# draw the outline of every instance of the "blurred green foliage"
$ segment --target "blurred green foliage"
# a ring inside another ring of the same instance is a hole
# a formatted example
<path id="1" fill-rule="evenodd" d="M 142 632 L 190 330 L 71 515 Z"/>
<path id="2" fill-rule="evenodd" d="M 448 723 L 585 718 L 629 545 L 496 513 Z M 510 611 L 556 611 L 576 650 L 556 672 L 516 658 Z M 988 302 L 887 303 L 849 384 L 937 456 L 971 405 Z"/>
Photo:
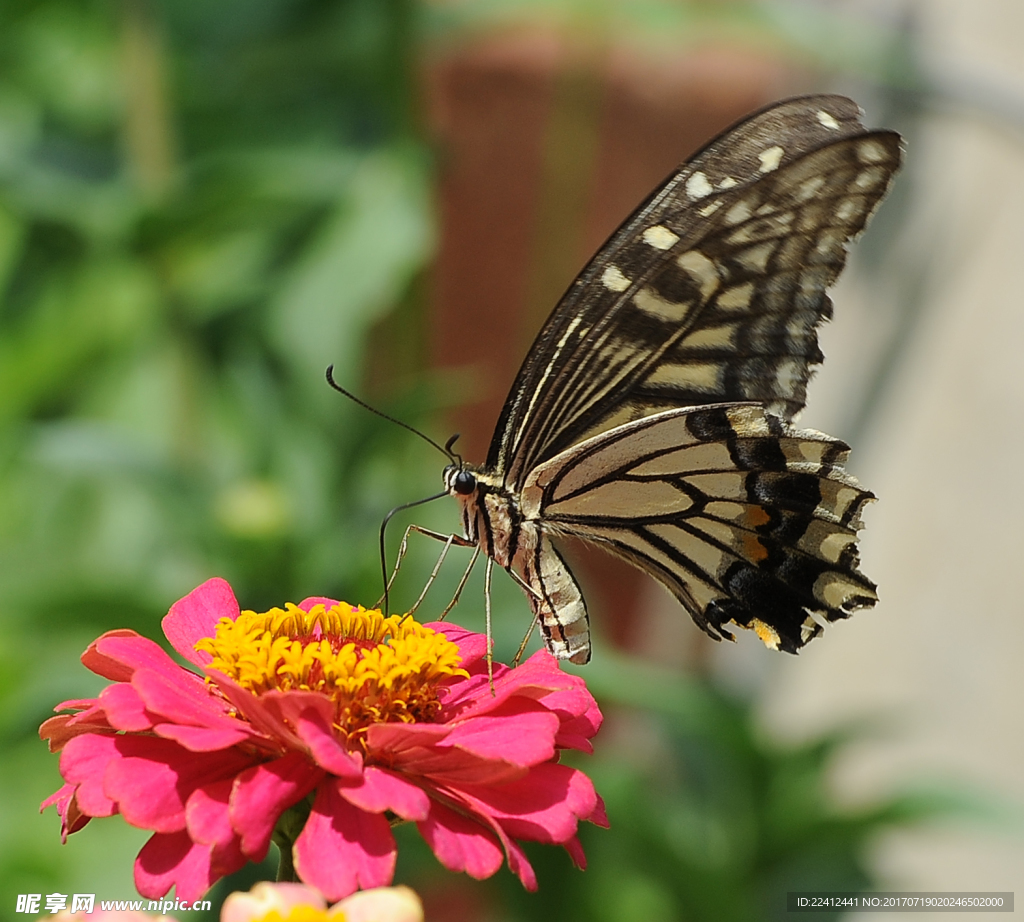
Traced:
<path id="1" fill-rule="evenodd" d="M 102 630 L 130 626 L 154 638 L 167 605 L 213 574 L 230 579 L 245 607 L 261 608 L 316 593 L 369 602 L 377 595 L 376 528 L 388 506 L 437 490 L 438 460 L 428 448 L 340 399 L 322 381 L 329 362 L 341 383 L 362 391 L 366 332 L 387 313 L 399 312 L 405 367 L 374 368 L 377 381 L 417 378 L 419 278 L 432 250 L 429 157 L 417 135 L 412 83 L 418 10 L 410 0 L 266 0 L 154 3 L 143 0 L 9 0 L 0 6 L 0 621 L 0 734 L 0 907 L 24 892 L 93 892 L 113 899 L 131 895 L 131 861 L 147 835 L 118 821 L 95 822 L 61 847 L 53 810 L 40 820 L 36 805 L 60 784 L 56 761 L 38 742 L 35 729 L 58 700 L 96 693 L 98 686 L 76 662 L 82 648 Z M 592 871 L 577 876 L 559 851 L 532 850 L 543 882 L 540 896 L 524 895 L 505 873 L 480 891 L 489 913 L 503 918 L 752 919 L 775 917 L 768 895 L 796 886 L 860 886 L 869 882 L 861 860 L 862 845 L 875 829 L 922 813 L 904 799 L 858 815 L 833 811 L 822 789 L 825 767 L 838 739 L 783 752 L 758 739 L 746 708 L 675 676 L 669 688 L 643 671 L 617 677 L 610 660 L 586 675 L 605 702 L 644 708 L 652 758 L 637 763 L 609 745 L 590 767 L 607 799 L 613 831 L 584 830 Z M 403 832 L 402 873 L 429 892 L 453 881 Z M 514 649 L 526 607 L 511 582 L 496 587 L 496 606 L 520 613 L 499 623 L 499 642 Z M 415 421 L 431 402 L 421 387 L 384 393 L 392 412 Z M 648 681 L 652 694 L 623 701 L 623 688 L 641 690 Z M 408 572 L 418 574 L 429 562 L 421 551 Z M 449 513 L 422 510 L 423 524 Z M 434 590 L 443 596 L 458 572 Z"/>

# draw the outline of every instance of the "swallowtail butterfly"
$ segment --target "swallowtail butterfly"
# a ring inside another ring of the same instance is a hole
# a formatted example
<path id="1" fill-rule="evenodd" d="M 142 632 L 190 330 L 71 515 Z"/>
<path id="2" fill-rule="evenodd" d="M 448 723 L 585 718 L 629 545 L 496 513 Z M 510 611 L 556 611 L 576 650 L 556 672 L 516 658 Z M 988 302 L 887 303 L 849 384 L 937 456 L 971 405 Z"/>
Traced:
<path id="1" fill-rule="evenodd" d="M 460 502 L 465 538 L 521 582 L 552 654 L 582 664 L 590 659 L 589 621 L 580 589 L 552 540 L 568 535 L 599 544 L 660 580 L 710 637 L 733 639 L 729 625 L 753 629 L 768 646 L 795 652 L 830 622 L 876 602 L 875 585 L 856 569 L 860 512 L 871 497 L 844 468 L 849 446 L 820 432 L 793 428 L 813 366 L 822 360 L 815 328 L 832 313 L 826 291 L 843 269 L 847 247 L 884 196 L 902 157 L 898 133 L 863 128 L 855 102 L 840 96 L 808 96 L 775 103 L 729 128 L 671 174 L 604 244 L 562 297 L 529 350 L 502 410 L 484 467 L 453 464 L 444 469 L 444 488 Z"/>

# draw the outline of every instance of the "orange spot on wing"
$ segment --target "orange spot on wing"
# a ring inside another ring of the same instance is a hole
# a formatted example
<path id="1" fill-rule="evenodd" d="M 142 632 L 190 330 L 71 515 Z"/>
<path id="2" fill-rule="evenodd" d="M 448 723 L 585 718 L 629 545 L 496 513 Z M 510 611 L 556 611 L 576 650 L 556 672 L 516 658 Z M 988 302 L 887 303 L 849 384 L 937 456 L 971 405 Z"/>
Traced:
<path id="1" fill-rule="evenodd" d="M 768 551 L 756 536 L 747 534 L 743 536 L 743 541 L 742 550 L 745 557 L 752 562 L 759 562 L 768 556 Z"/>
<path id="2" fill-rule="evenodd" d="M 743 526 L 750 528 L 754 528 L 766 524 L 770 521 L 770 515 L 766 510 L 759 506 L 753 506 L 748 508 L 743 518 Z"/>

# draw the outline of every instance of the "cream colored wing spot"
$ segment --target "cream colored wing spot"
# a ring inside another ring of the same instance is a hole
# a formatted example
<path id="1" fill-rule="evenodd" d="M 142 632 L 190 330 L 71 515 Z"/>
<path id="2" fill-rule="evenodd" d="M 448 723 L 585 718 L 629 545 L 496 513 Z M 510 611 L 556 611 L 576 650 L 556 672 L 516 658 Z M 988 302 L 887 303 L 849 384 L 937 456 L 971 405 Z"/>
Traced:
<path id="1" fill-rule="evenodd" d="M 707 496 L 720 500 L 746 501 L 748 496 L 746 484 L 747 472 L 721 472 L 708 474 L 695 474 L 688 478 L 688 482 Z"/>
<path id="2" fill-rule="evenodd" d="M 836 565 L 848 547 L 856 544 L 856 535 L 842 531 L 837 531 L 835 525 L 821 520 L 813 520 L 808 526 L 796 545 L 801 550 L 817 558 Z"/>
<path id="3" fill-rule="evenodd" d="M 804 363 L 794 359 L 789 359 L 779 363 L 775 371 L 777 394 L 784 395 L 793 393 L 795 388 L 801 384 L 803 379 Z"/>
<path id="4" fill-rule="evenodd" d="M 718 199 L 699 209 L 698 213 L 703 217 L 708 217 L 722 207 L 724 203 L 724 200 Z"/>
<path id="5" fill-rule="evenodd" d="M 860 500 L 861 492 L 853 487 L 829 481 L 821 482 L 822 501 L 814 510 L 814 517 L 833 522 L 840 522 L 849 511 L 852 505 Z"/>
<path id="6" fill-rule="evenodd" d="M 824 257 L 834 257 L 840 254 L 844 248 L 844 235 L 841 231 L 833 230 L 829 230 L 823 232 L 815 247 L 815 252 Z"/>
<path id="7" fill-rule="evenodd" d="M 804 202 L 809 200 L 815 196 L 822 188 L 825 184 L 826 180 L 824 176 L 814 176 L 799 184 L 794 197 L 797 202 Z"/>
<path id="8" fill-rule="evenodd" d="M 631 284 L 631 280 L 626 277 L 617 266 L 609 265 L 605 269 L 601 277 L 602 284 L 609 290 L 616 292 L 621 292 L 627 290 Z"/>
<path id="9" fill-rule="evenodd" d="M 862 214 L 864 210 L 864 199 L 857 197 L 845 198 L 836 210 L 836 217 L 841 221 L 848 222 L 852 219 L 859 218 Z"/>
<path id="10" fill-rule="evenodd" d="M 813 586 L 813 595 L 831 609 L 849 610 L 854 599 L 874 599 L 876 594 L 868 588 L 849 579 L 842 574 L 835 571 L 827 571 L 819 576 Z"/>
<path id="11" fill-rule="evenodd" d="M 739 326 L 738 322 L 696 330 L 685 338 L 685 349 L 701 349 L 705 348 L 712 349 L 731 348 L 735 346 Z"/>
<path id="12" fill-rule="evenodd" d="M 632 300 L 635 305 L 646 314 L 665 322 L 677 323 L 685 317 L 692 307 L 693 301 L 673 302 L 663 298 L 651 289 L 646 287 L 637 291 Z"/>
<path id="13" fill-rule="evenodd" d="M 718 296 L 715 303 L 718 308 L 725 311 L 747 311 L 750 307 L 754 291 L 753 282 L 747 282 L 727 289 Z"/>
<path id="14" fill-rule="evenodd" d="M 768 437 L 772 435 L 767 422 L 764 409 L 758 406 L 741 406 L 729 408 L 726 412 L 728 420 L 736 435 L 740 437 Z"/>
<path id="15" fill-rule="evenodd" d="M 763 151 L 758 155 L 760 162 L 759 172 L 764 173 L 768 173 L 777 169 L 781 161 L 784 154 L 784 149 L 780 146 L 776 145 Z"/>
<path id="16" fill-rule="evenodd" d="M 727 225 L 732 226 L 748 220 L 753 216 L 753 209 L 750 202 L 746 199 L 742 199 L 734 204 L 725 214 L 724 219 Z"/>
<path id="17" fill-rule="evenodd" d="M 648 531 L 665 541 L 680 555 L 688 559 L 709 577 L 716 580 L 730 558 L 723 551 L 709 543 L 701 540 L 690 532 L 675 525 L 667 523 L 656 523 L 647 526 Z"/>
<path id="18" fill-rule="evenodd" d="M 797 229 L 802 232 L 813 233 L 826 222 L 826 212 L 824 206 L 820 204 L 815 204 L 807 206 L 801 210 L 797 225 Z"/>
<path id="19" fill-rule="evenodd" d="M 719 182 L 718 187 L 721 190 L 725 190 L 736 186 L 738 183 L 736 179 L 730 176 L 726 176 Z"/>
<path id="20" fill-rule="evenodd" d="M 768 242 L 741 251 L 734 256 L 735 260 L 742 266 L 752 272 L 762 273 L 766 271 L 768 262 L 776 248 L 776 243 Z"/>
<path id="21" fill-rule="evenodd" d="M 696 171 L 686 180 L 685 187 L 687 195 L 692 199 L 696 200 L 705 197 L 714 191 L 713 187 L 704 172 Z"/>
<path id="22" fill-rule="evenodd" d="M 852 183 L 852 187 L 859 190 L 867 190 L 874 189 L 885 181 L 887 177 L 887 171 L 881 167 L 873 167 L 864 170 L 859 173 Z"/>
<path id="23" fill-rule="evenodd" d="M 719 363 L 701 363 L 693 362 L 684 364 L 663 364 L 656 367 L 645 382 L 652 386 L 662 385 L 709 393 L 715 393 L 721 390 L 726 366 Z"/>
<path id="24" fill-rule="evenodd" d="M 679 240 L 679 236 L 663 225 L 656 225 L 646 229 L 642 235 L 643 241 L 654 248 L 660 250 L 668 250 Z"/>
<path id="25" fill-rule="evenodd" d="M 861 163 L 876 163 L 885 161 L 888 157 L 886 149 L 879 143 L 873 140 L 865 140 L 857 145 L 857 156 Z"/>
<path id="26" fill-rule="evenodd" d="M 841 127 L 839 123 L 831 114 L 824 110 L 818 110 L 816 114 L 817 119 L 822 126 L 832 130 L 837 130 Z"/>
<path id="27" fill-rule="evenodd" d="M 700 471 L 719 471 L 731 469 L 735 467 L 730 456 L 728 446 L 722 443 L 703 443 L 684 448 L 655 457 L 641 463 L 630 469 L 630 474 L 641 477 L 660 476 L 665 477 Z"/>
<path id="28" fill-rule="evenodd" d="M 801 627 L 801 644 L 804 644 L 815 637 L 819 636 L 823 630 L 822 626 L 816 622 L 812 616 L 808 615 Z"/>
<path id="29" fill-rule="evenodd" d="M 659 516 L 679 515 L 692 508 L 693 502 L 688 495 L 664 480 L 646 482 L 608 482 L 546 507 L 544 515 L 550 519 L 560 515 L 628 519 Z"/>
<path id="30" fill-rule="evenodd" d="M 720 280 L 715 263 L 700 251 L 696 250 L 690 250 L 680 255 L 676 261 L 679 267 L 698 283 L 704 301 L 716 291 L 720 284 Z"/>

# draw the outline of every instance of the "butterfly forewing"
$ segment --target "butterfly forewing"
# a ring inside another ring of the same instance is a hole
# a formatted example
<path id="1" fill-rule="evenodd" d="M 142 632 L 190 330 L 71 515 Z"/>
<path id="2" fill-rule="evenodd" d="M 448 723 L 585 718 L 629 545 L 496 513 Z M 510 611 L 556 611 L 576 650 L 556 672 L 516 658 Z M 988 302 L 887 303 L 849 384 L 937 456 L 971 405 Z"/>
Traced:
<path id="1" fill-rule="evenodd" d="M 483 469 L 457 468 L 475 478 L 471 493 L 447 487 L 462 502 L 466 537 L 519 577 L 552 653 L 582 663 L 590 653 L 586 608 L 579 588 L 550 539 L 565 534 L 601 544 L 664 582 L 712 638 L 730 637 L 729 623 L 754 629 L 768 645 L 794 652 L 829 622 L 875 602 L 875 586 L 857 570 L 856 536 L 862 507 L 872 498 L 843 468 L 849 450 L 842 442 L 789 422 L 802 409 L 811 368 L 821 360 L 815 328 L 832 313 L 826 290 L 843 268 L 847 248 L 885 194 L 902 157 L 898 134 L 863 129 L 856 105 L 843 97 L 812 96 L 780 102 L 727 130 L 681 167 L 635 211 L 587 265 L 555 308 L 527 356 L 501 414 Z"/>
<path id="2" fill-rule="evenodd" d="M 511 487 L 521 483 L 526 471 L 584 437 L 668 407 L 748 399 L 762 400 L 788 418 L 801 408 L 812 365 L 821 360 L 814 327 L 831 312 L 825 290 L 843 268 L 846 243 L 860 231 L 886 190 L 900 159 L 899 137 L 891 132 L 865 132 L 849 115 L 851 104 L 839 97 L 813 97 L 758 114 L 721 137 L 676 172 L 609 240 L 570 288 L 549 319 L 521 369 L 492 442 L 488 468 L 500 472 Z"/>

